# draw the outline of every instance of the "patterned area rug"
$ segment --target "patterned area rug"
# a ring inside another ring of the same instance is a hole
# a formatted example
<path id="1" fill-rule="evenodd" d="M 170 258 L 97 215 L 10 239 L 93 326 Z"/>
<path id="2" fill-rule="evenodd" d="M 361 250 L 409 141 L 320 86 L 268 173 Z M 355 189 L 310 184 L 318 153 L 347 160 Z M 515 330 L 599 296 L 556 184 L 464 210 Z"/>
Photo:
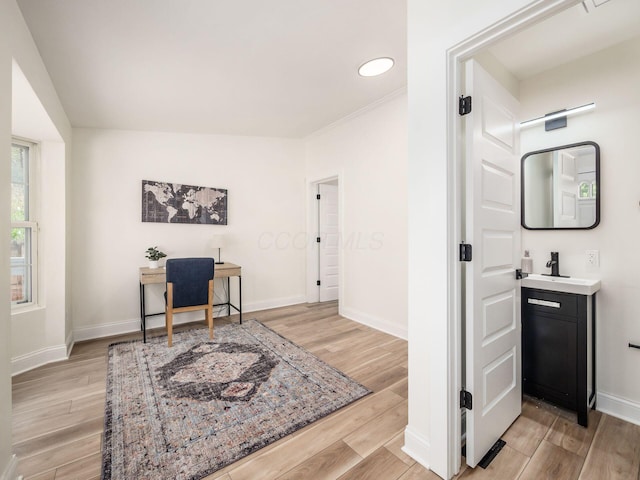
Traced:
<path id="1" fill-rule="evenodd" d="M 200 479 L 233 462 L 370 393 L 367 389 L 255 320 L 250 320 L 241 325 L 230 324 L 215 328 L 215 339 L 210 342 L 205 328 L 176 333 L 172 348 L 167 347 L 166 336 L 151 338 L 146 344 L 136 341 L 113 344 L 109 348 L 102 475 L 103 480 L 160 479 Z"/>

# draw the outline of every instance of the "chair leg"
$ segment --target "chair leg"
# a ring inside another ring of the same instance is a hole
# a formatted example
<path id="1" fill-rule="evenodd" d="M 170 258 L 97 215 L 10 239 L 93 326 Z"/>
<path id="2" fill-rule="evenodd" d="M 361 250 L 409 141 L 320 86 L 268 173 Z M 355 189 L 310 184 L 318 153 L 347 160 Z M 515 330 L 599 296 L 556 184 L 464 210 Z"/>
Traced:
<path id="1" fill-rule="evenodd" d="M 207 311 L 207 323 L 209 326 L 209 339 L 213 340 L 213 308 L 210 304 L 208 309 L 207 307 L 206 313 Z"/>
<path id="2" fill-rule="evenodd" d="M 171 347 L 172 345 L 173 309 L 173 283 L 167 281 L 167 295 L 165 313 L 167 332 L 168 342 L 168 346 Z"/>
<path id="3" fill-rule="evenodd" d="M 209 328 L 209 338 L 213 340 L 213 311 L 214 289 L 214 283 L 213 279 L 209 280 L 208 299 L 208 307 L 206 310 L 207 319 Z"/>

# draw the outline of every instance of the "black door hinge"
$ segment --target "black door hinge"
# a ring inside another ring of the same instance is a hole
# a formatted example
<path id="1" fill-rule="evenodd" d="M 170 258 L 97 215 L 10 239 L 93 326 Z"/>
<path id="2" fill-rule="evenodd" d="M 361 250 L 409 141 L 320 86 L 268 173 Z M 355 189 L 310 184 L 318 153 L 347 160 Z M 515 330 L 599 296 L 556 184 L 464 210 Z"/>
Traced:
<path id="1" fill-rule="evenodd" d="M 464 408 L 468 410 L 472 410 L 472 394 L 466 390 L 462 390 L 460 393 L 460 408 Z"/>
<path id="2" fill-rule="evenodd" d="M 317 243 L 320 243 L 321 242 L 321 238 L 319 237 L 316 238 Z"/>
<path id="3" fill-rule="evenodd" d="M 459 98 L 459 115 L 463 116 L 469 114 L 472 110 L 472 97 L 470 96 L 466 96 L 461 95 Z"/>
<path id="4" fill-rule="evenodd" d="M 320 200 L 321 199 L 321 195 L 319 194 L 317 194 L 316 197 L 317 200 Z"/>
<path id="5" fill-rule="evenodd" d="M 321 285 L 321 281 L 319 280 L 317 280 L 317 284 L 316 282 L 317 286 L 319 286 Z"/>
<path id="6" fill-rule="evenodd" d="M 459 260 L 463 262 L 470 262 L 472 259 L 472 245 L 464 243 L 461 243 L 460 245 Z"/>

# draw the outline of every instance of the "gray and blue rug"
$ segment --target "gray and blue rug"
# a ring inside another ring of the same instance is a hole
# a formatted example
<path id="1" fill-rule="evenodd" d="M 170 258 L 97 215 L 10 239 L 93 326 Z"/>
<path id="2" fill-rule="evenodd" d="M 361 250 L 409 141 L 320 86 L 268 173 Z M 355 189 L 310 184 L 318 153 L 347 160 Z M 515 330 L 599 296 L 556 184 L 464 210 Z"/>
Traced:
<path id="1" fill-rule="evenodd" d="M 109 348 L 102 475 L 103 480 L 158 479 L 200 479 L 370 393 L 366 388 L 255 320 L 240 325 L 232 324 L 216 327 L 214 340 L 210 342 L 206 328 L 175 333 L 173 347 L 167 347 L 166 336 L 151 338 L 146 344 L 136 341 L 113 344 Z"/>

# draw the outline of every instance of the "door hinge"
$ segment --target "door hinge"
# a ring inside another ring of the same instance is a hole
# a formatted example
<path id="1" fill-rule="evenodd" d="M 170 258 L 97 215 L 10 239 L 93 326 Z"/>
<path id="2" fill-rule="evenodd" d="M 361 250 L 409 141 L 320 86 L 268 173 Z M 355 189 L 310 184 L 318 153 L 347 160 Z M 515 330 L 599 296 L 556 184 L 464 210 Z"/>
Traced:
<path id="1" fill-rule="evenodd" d="M 316 283 L 318 287 L 319 286 L 321 285 L 321 281 L 319 280 L 318 279 Z"/>
<path id="2" fill-rule="evenodd" d="M 321 195 L 319 194 L 317 194 L 316 197 L 317 200 L 320 200 L 321 199 Z"/>
<path id="3" fill-rule="evenodd" d="M 459 115 L 462 116 L 469 114 L 472 110 L 472 97 L 470 96 L 466 96 L 461 95 L 459 98 Z"/>
<path id="4" fill-rule="evenodd" d="M 316 238 L 317 243 L 320 243 L 321 242 L 321 238 L 319 237 Z"/>
<path id="5" fill-rule="evenodd" d="M 464 408 L 468 410 L 472 410 L 472 394 L 466 390 L 462 390 L 460 393 L 460 408 Z"/>
<path id="6" fill-rule="evenodd" d="M 460 245 L 459 260 L 463 262 L 468 262 L 472 261 L 472 245 L 462 242 Z"/>

